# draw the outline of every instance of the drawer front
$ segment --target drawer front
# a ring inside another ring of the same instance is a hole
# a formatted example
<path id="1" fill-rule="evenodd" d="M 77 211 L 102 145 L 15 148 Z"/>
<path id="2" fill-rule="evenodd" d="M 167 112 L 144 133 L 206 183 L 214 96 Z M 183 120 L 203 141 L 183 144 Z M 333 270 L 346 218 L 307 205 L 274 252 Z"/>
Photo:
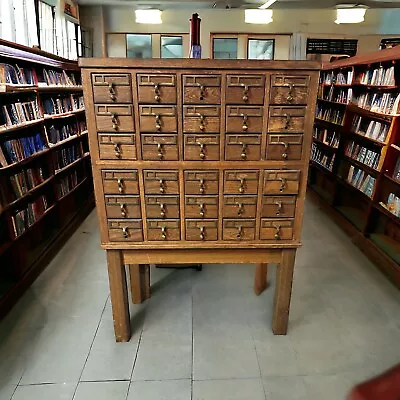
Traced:
<path id="1" fill-rule="evenodd" d="M 159 196 L 145 196 L 146 208 L 146 217 L 149 218 L 160 219 L 179 219 L 179 196 L 165 196 L 161 195 Z"/>
<path id="2" fill-rule="evenodd" d="M 265 77 L 262 75 L 227 75 L 226 100 L 226 104 L 257 104 L 261 105 L 264 103 L 265 81 Z"/>
<path id="3" fill-rule="evenodd" d="M 139 190 L 138 183 L 138 175 L 137 170 L 102 170 L 102 176 L 104 191 L 105 194 L 138 194 Z"/>
<path id="4" fill-rule="evenodd" d="M 223 240 L 233 240 L 238 241 L 255 240 L 255 231 L 256 223 L 254 219 L 224 219 L 223 224 Z"/>
<path id="5" fill-rule="evenodd" d="M 96 104 L 95 107 L 96 120 L 97 130 L 101 132 L 135 132 L 134 126 L 133 107 L 132 105 L 118 105 Z"/>
<path id="6" fill-rule="evenodd" d="M 131 74 L 101 74 L 95 73 L 92 74 L 93 96 L 95 103 L 132 103 L 132 97 Z"/>
<path id="7" fill-rule="evenodd" d="M 221 104 L 221 75 L 183 75 L 184 97 L 184 104 Z"/>
<path id="8" fill-rule="evenodd" d="M 300 170 L 266 170 L 264 174 L 264 194 L 298 194 L 300 182 Z"/>
<path id="9" fill-rule="evenodd" d="M 262 133 L 263 116 L 263 107 L 255 106 L 243 106 L 239 107 L 231 106 L 226 106 L 226 131 L 236 133 L 244 132 L 255 133 Z"/>
<path id="10" fill-rule="evenodd" d="M 302 107 L 270 107 L 269 111 L 269 115 L 268 132 L 304 132 L 304 124 L 305 120 L 306 108 Z"/>
<path id="11" fill-rule="evenodd" d="M 112 242 L 139 242 L 143 241 L 142 220 L 138 219 L 137 220 L 131 219 L 109 219 L 108 222 L 108 226 L 109 240 Z"/>
<path id="12" fill-rule="evenodd" d="M 136 140 L 135 135 L 131 134 L 98 134 L 99 150 L 99 155 L 100 159 L 109 160 L 137 160 L 136 145 Z"/>
<path id="13" fill-rule="evenodd" d="M 262 209 L 261 216 L 264 218 L 293 218 L 295 214 L 296 200 L 296 196 L 264 196 L 263 199 Z"/>
<path id="14" fill-rule="evenodd" d="M 308 89 L 310 78 L 309 76 L 302 76 L 300 75 L 296 76 L 272 75 L 271 81 L 270 104 L 291 104 L 295 105 L 300 104 L 307 104 L 308 96 Z"/>
<path id="15" fill-rule="evenodd" d="M 185 217 L 190 218 L 218 218 L 218 196 L 191 196 L 185 195 Z"/>
<path id="16" fill-rule="evenodd" d="M 294 220 L 288 219 L 262 219 L 261 221 L 260 240 L 272 240 L 276 241 L 283 240 L 293 240 L 293 228 Z"/>
<path id="17" fill-rule="evenodd" d="M 177 135 L 149 134 L 141 134 L 142 150 L 142 156 L 143 160 L 163 160 L 167 161 L 172 160 L 179 160 L 178 150 Z"/>
<path id="18" fill-rule="evenodd" d="M 283 134 L 279 135 L 273 134 L 267 134 L 267 142 L 266 159 L 271 160 L 300 160 L 302 157 L 302 150 L 303 134 L 290 135 L 292 134 Z"/>
<path id="19" fill-rule="evenodd" d="M 172 74 L 137 74 L 138 94 L 139 103 L 152 104 L 176 104 L 176 75 Z"/>
<path id="20" fill-rule="evenodd" d="M 210 170 L 211 171 L 204 171 L 188 170 L 184 172 L 185 188 L 185 194 L 200 195 L 207 195 L 218 194 L 219 182 L 219 172 Z"/>
<path id="21" fill-rule="evenodd" d="M 230 134 L 226 134 L 225 141 L 225 160 L 234 161 L 253 161 L 260 160 L 261 156 L 261 135 L 246 134 L 240 135 Z"/>
<path id="22" fill-rule="evenodd" d="M 216 241 L 218 238 L 218 220 L 189 219 L 185 221 L 186 230 L 186 234 L 185 236 L 187 241 Z"/>
<path id="23" fill-rule="evenodd" d="M 183 131 L 190 133 L 216 133 L 220 132 L 220 106 L 183 106 Z"/>
<path id="24" fill-rule="evenodd" d="M 144 178 L 144 186 L 146 194 L 179 194 L 179 176 L 178 171 L 162 170 L 143 170 Z"/>
<path id="25" fill-rule="evenodd" d="M 105 200 L 107 218 L 119 219 L 123 218 L 136 219 L 141 218 L 140 200 L 138 196 L 114 196 L 106 195 Z"/>
<path id="26" fill-rule="evenodd" d="M 257 194 L 258 190 L 258 183 L 259 171 L 236 170 L 238 171 L 230 170 L 232 171 L 224 171 L 224 193 L 229 194 Z"/>
<path id="27" fill-rule="evenodd" d="M 219 160 L 220 136 L 219 134 L 212 135 L 200 134 L 195 135 L 189 134 L 184 134 L 184 159 L 188 161 L 210 161 Z"/>
<path id="28" fill-rule="evenodd" d="M 256 218 L 257 200 L 257 196 L 224 195 L 223 214 L 223 218 Z"/>
<path id="29" fill-rule="evenodd" d="M 177 132 L 177 127 L 176 106 L 148 106 L 140 105 L 139 108 L 140 117 L 139 118 L 140 124 L 140 128 L 141 132 Z"/>
<path id="30" fill-rule="evenodd" d="M 180 225 L 179 220 L 162 220 L 147 220 L 147 236 L 149 241 L 176 241 L 180 240 Z"/>

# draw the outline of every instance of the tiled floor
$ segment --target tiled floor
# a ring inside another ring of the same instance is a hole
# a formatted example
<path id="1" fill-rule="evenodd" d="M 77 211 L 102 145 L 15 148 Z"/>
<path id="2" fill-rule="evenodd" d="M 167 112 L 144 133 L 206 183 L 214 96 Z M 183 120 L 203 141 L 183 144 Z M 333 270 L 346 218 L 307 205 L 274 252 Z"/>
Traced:
<path id="1" fill-rule="evenodd" d="M 304 246 L 298 251 L 288 336 L 274 337 L 270 330 L 273 293 L 273 286 L 257 298 L 252 289 L 254 270 L 252 265 L 205 266 L 202 272 L 152 269 L 153 298 L 141 306 L 132 306 L 133 337 L 129 343 L 116 344 L 114 340 L 104 252 L 99 249 L 99 237 L 95 213 L 90 216 L 0 326 L 0 400 L 189 400 L 248 400 L 297 400 L 314 399 L 335 400 L 344 399 L 349 388 L 357 382 L 382 371 L 400 361 L 400 294 L 350 242 L 348 238 L 324 215 L 313 205 L 308 203 L 305 217 Z"/>

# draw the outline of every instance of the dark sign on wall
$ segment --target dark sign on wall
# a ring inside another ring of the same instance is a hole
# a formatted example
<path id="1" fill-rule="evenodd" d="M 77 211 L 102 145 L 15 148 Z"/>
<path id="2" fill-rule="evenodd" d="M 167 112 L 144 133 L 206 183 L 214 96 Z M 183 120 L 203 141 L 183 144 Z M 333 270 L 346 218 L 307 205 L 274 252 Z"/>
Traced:
<path id="1" fill-rule="evenodd" d="M 307 38 L 307 54 L 336 54 L 354 56 L 357 52 L 357 48 L 358 40 L 352 39 L 319 39 Z"/>

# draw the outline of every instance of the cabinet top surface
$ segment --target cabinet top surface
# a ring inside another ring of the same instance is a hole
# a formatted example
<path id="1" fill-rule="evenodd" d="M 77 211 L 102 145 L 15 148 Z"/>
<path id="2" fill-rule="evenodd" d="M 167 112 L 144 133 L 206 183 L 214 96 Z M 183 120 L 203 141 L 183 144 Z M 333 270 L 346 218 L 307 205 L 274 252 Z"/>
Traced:
<path id="1" fill-rule="evenodd" d="M 79 65 L 84 68 L 130 68 L 134 69 L 147 68 L 162 68 L 169 69 L 173 68 L 182 69 L 180 68 L 193 69 L 197 68 L 206 69 L 240 69 L 244 68 L 249 69 L 272 70 L 278 69 L 306 70 L 319 70 L 321 67 L 321 63 L 317 61 L 285 60 L 225 60 L 203 59 L 140 59 L 118 58 L 79 58 Z"/>

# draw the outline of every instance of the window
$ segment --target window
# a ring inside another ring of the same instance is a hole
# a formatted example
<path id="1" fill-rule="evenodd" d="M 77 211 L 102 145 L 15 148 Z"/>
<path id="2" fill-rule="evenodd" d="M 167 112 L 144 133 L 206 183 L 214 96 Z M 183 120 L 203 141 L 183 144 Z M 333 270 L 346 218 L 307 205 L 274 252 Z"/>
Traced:
<path id="1" fill-rule="evenodd" d="M 74 60 L 78 59 L 78 41 L 77 37 L 78 33 L 78 25 L 72 22 L 67 20 L 66 23 L 67 30 L 68 46 L 68 58 Z"/>
<path id="2" fill-rule="evenodd" d="M 248 59 L 253 59 L 274 60 L 274 55 L 275 39 L 248 39 Z"/>
<path id="3" fill-rule="evenodd" d="M 54 7 L 40 1 L 39 4 L 39 18 L 40 46 L 42 50 L 52 53 L 55 53 L 56 49 L 55 44 L 55 28 L 54 11 Z"/>
<path id="4" fill-rule="evenodd" d="M 81 57 L 93 57 L 93 53 L 92 30 L 90 29 L 80 27 L 80 30 L 78 30 L 78 48 L 79 54 L 77 54 Z"/>
<path id="5" fill-rule="evenodd" d="M 181 36 L 161 36 L 161 58 L 183 58 L 183 37 Z"/>
<path id="6" fill-rule="evenodd" d="M 127 34 L 126 38 L 127 58 L 152 58 L 152 34 Z"/>
<path id="7" fill-rule="evenodd" d="M 0 1 L 0 37 L 5 40 L 12 41 L 14 40 L 14 36 L 13 15 L 13 9 L 12 2 L 8 0 Z"/>
<path id="8" fill-rule="evenodd" d="M 213 59 L 238 59 L 238 38 L 213 38 Z"/>

